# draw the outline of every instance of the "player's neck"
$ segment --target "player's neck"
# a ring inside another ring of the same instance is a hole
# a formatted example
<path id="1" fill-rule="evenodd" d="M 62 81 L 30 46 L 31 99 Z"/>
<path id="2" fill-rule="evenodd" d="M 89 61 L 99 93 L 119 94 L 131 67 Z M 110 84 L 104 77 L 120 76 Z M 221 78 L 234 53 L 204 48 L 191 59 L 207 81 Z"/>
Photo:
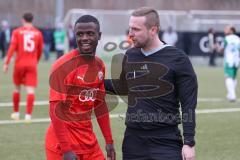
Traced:
<path id="1" fill-rule="evenodd" d="M 23 23 L 23 26 L 26 27 L 32 27 L 33 26 L 32 23 Z"/>
<path id="2" fill-rule="evenodd" d="M 89 54 L 81 54 L 79 49 L 77 49 L 80 56 L 85 59 L 88 60 L 96 59 L 95 58 L 95 53 Z"/>
<path id="3" fill-rule="evenodd" d="M 93 55 L 83 55 L 82 57 L 85 61 L 90 63 L 94 61 L 95 60 L 95 56 Z"/>
<path id="4" fill-rule="evenodd" d="M 145 51 L 150 51 L 163 45 L 165 44 L 157 37 L 154 37 L 154 38 L 151 43 L 148 44 L 150 45 L 147 45 L 143 48 L 141 48 Z"/>

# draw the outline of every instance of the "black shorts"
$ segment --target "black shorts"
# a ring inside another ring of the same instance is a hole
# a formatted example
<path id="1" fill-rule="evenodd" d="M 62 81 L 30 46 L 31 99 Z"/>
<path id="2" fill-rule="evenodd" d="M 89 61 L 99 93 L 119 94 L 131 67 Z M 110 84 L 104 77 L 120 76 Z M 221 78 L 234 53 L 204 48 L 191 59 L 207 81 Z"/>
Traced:
<path id="1" fill-rule="evenodd" d="M 127 128 L 125 132 L 122 148 L 123 156 L 123 160 L 182 160 L 182 148 L 183 144 L 181 135 L 179 129 L 176 127 L 165 127 L 160 129 L 154 130 L 138 130 Z"/>

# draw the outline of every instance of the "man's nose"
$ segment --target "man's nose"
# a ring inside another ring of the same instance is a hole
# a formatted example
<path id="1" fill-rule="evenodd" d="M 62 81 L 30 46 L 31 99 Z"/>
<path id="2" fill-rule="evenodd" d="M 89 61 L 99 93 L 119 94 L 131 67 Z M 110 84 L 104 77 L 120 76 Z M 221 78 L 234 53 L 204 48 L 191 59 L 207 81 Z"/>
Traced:
<path id="1" fill-rule="evenodd" d="M 82 39 L 82 40 L 86 40 L 90 38 L 89 37 L 87 34 L 83 34 Z"/>
<path id="2" fill-rule="evenodd" d="M 133 36 L 133 31 L 131 30 L 130 29 L 128 35 L 129 37 Z"/>

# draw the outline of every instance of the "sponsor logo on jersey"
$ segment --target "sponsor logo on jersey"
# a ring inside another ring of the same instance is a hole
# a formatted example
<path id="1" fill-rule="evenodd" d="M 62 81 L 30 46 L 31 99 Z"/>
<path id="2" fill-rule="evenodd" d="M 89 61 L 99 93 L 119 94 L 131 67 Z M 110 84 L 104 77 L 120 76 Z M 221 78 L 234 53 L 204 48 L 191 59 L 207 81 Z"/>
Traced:
<path id="1" fill-rule="evenodd" d="M 79 101 L 84 102 L 91 101 L 95 101 L 97 92 L 99 89 L 97 88 L 92 88 L 90 89 L 85 89 L 80 92 L 79 97 Z"/>

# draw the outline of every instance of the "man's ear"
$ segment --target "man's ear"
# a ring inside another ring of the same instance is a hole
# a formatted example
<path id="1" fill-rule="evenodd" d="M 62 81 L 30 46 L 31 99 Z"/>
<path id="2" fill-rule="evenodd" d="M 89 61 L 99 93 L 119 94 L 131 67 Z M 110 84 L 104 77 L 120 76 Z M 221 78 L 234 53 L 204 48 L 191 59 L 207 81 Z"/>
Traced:
<path id="1" fill-rule="evenodd" d="M 102 39 L 101 38 L 102 32 L 97 33 L 99 34 L 98 40 Z"/>
<path id="2" fill-rule="evenodd" d="M 151 29 L 151 31 L 153 34 L 158 33 L 158 27 L 157 26 L 153 26 Z"/>

